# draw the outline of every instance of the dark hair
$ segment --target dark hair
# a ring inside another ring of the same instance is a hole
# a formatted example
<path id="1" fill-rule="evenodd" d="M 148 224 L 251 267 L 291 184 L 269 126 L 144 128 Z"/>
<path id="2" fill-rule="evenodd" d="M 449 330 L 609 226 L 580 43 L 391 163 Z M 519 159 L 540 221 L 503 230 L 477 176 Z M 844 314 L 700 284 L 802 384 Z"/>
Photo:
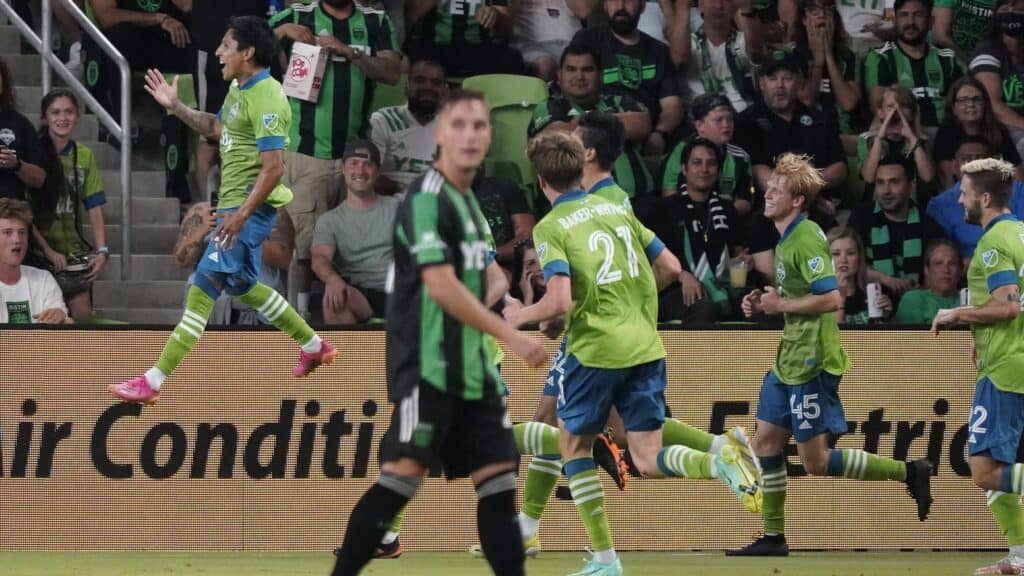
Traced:
<path id="1" fill-rule="evenodd" d="M 443 101 L 438 112 L 444 112 L 449 110 L 457 104 L 461 102 L 468 102 L 477 101 L 486 104 L 486 98 L 482 92 L 474 90 L 460 88 L 451 91 L 447 97 Z"/>
<path id="2" fill-rule="evenodd" d="M 956 148 L 957 151 L 966 144 L 976 144 L 983 145 L 989 153 L 992 153 L 994 149 L 990 141 L 984 137 L 979 135 L 967 135 L 961 139 Z"/>
<path id="3" fill-rule="evenodd" d="M 238 51 L 254 48 L 253 60 L 258 66 L 266 68 L 272 65 L 278 52 L 278 40 L 270 28 L 266 19 L 255 16 L 240 16 L 230 18 L 227 29 L 232 32 L 232 37 L 237 43 Z"/>
<path id="4" fill-rule="evenodd" d="M 945 237 L 940 237 L 929 242 L 923 255 L 923 263 L 926 268 L 929 264 L 932 256 L 939 248 L 944 246 L 951 248 L 958 259 L 961 257 L 960 251 L 957 245 L 951 240 Z"/>
<path id="5" fill-rule="evenodd" d="M 12 110 L 16 108 L 16 100 L 14 84 L 14 79 L 11 73 L 10 68 L 6 61 L 0 57 L 0 82 L 2 82 L 2 89 L 0 89 L 0 110 Z"/>
<path id="6" fill-rule="evenodd" d="M 436 68 L 442 70 L 442 76 L 446 77 L 444 66 L 436 59 L 429 57 L 418 57 L 413 59 L 412 59 L 409 67 L 409 71 L 418 66 L 426 66 Z"/>
<path id="7" fill-rule="evenodd" d="M 695 149 L 699 147 L 704 147 L 711 150 L 719 165 L 722 163 L 722 153 L 721 149 L 708 139 L 701 137 L 697 137 L 685 144 L 682 152 L 681 161 L 684 166 L 687 164 Z"/>
<path id="8" fill-rule="evenodd" d="M 906 3 L 911 2 L 917 2 L 923 5 L 927 13 L 931 14 L 932 10 L 932 2 L 929 0 L 895 0 L 893 6 L 893 13 L 898 12 Z"/>
<path id="9" fill-rule="evenodd" d="M 879 161 L 876 171 L 884 166 L 897 166 L 902 168 L 905 176 L 909 182 L 916 181 L 916 170 L 912 158 L 908 159 L 892 155 L 887 155 L 882 157 Z"/>
<path id="10" fill-rule="evenodd" d="M 836 5 L 833 5 L 831 9 L 831 15 L 833 27 L 833 42 L 830 48 L 833 54 L 837 59 L 842 56 L 843 52 L 849 50 L 850 42 L 850 38 L 843 24 Z M 807 6 L 810 2 L 800 2 L 798 12 L 798 25 L 799 31 L 797 35 L 796 42 L 798 51 L 803 55 L 811 55 L 806 29 L 803 24 L 803 20 L 805 15 Z M 808 71 L 804 70 L 805 76 Z M 805 67 L 808 62 L 804 62 Z"/>
<path id="11" fill-rule="evenodd" d="M 560 69 L 563 66 L 568 56 L 579 56 L 588 55 L 592 57 L 595 63 L 595 65 L 600 66 L 600 56 L 596 49 L 587 44 L 579 43 L 570 43 L 563 51 L 560 58 L 559 65 Z"/>
<path id="12" fill-rule="evenodd" d="M 62 161 L 51 137 L 46 119 L 46 113 L 49 107 L 60 98 L 66 98 L 70 100 L 76 111 L 80 111 L 79 101 L 72 91 L 66 88 L 54 88 L 41 99 L 40 116 L 41 125 L 38 132 L 43 160 L 42 167 L 45 171 L 46 177 L 39 194 L 33 195 L 32 200 L 34 211 L 41 214 L 50 214 L 54 213 L 60 200 L 69 196 L 72 191 L 77 192 L 82 183 L 78 181 L 78 170 L 74 170 L 74 187 L 72 188 L 65 175 Z M 73 165 L 77 167 L 77 157 L 78 153 L 77 144 L 72 143 Z"/>
<path id="13" fill-rule="evenodd" d="M 612 114 L 601 112 L 588 112 L 579 118 L 578 124 L 580 137 L 585 149 L 594 149 L 596 154 L 598 166 L 603 170 L 610 170 L 618 157 L 622 154 L 625 138 L 625 130 L 621 121 Z"/>
<path id="14" fill-rule="evenodd" d="M 988 93 L 984 86 L 974 77 L 969 75 L 963 77 L 955 82 L 946 93 L 945 104 L 945 119 L 953 125 L 963 128 L 954 113 L 956 96 L 960 89 L 966 86 L 972 87 L 980 92 L 984 108 L 981 121 L 981 133 L 988 142 L 992 150 L 998 150 L 1002 147 L 1003 136 L 1000 125 L 995 117 Z"/>

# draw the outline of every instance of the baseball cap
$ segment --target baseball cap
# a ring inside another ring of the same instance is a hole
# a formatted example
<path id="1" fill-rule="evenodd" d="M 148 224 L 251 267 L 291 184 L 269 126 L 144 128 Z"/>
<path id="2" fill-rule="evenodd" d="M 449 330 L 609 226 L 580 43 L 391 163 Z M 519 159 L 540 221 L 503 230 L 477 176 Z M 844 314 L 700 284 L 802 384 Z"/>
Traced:
<path id="1" fill-rule="evenodd" d="M 379 150 L 371 141 L 361 139 L 347 141 L 342 158 L 344 160 L 351 158 L 361 158 L 369 160 L 380 166 L 381 162 L 381 158 Z"/>
<path id="2" fill-rule="evenodd" d="M 726 95 L 719 93 L 705 93 L 695 98 L 692 104 L 691 109 L 692 115 L 695 120 L 700 120 L 704 118 L 713 110 L 721 106 L 727 106 L 731 110 L 735 111 L 730 99 Z"/>
<path id="3" fill-rule="evenodd" d="M 794 73 L 802 73 L 804 67 L 795 55 L 787 52 L 778 51 L 767 57 L 764 63 L 760 67 L 759 76 L 769 76 L 780 70 L 788 70 Z"/>

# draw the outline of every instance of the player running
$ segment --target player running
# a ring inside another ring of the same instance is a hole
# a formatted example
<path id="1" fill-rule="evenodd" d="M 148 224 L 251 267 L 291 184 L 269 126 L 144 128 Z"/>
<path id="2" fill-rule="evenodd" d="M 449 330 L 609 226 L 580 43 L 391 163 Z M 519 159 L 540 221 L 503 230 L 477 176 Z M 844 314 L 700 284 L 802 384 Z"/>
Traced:
<path id="1" fill-rule="evenodd" d="M 339 353 L 319 337 L 277 291 L 257 281 L 263 242 L 273 228 L 277 209 L 291 201 L 293 193 L 280 183 L 292 112 L 280 84 L 271 77 L 268 69 L 276 55 L 276 41 L 264 18 L 240 17 L 232 19 L 216 53 L 222 64 L 222 76 L 232 83 L 220 113 L 216 116 L 185 107 L 178 99 L 177 76 L 170 85 L 158 70 L 147 71 L 146 90 L 160 104 L 205 138 L 219 139 L 223 168 L 216 228 L 196 268 L 195 281 L 188 288 L 184 313 L 155 366 L 141 376 L 107 388 L 123 401 L 153 404 L 158 400 L 162 384 L 201 338 L 216 298 L 224 291 L 256 310 L 301 346 L 299 362 L 293 369 L 294 377 L 306 376 L 322 364 L 331 364 Z"/>
<path id="2" fill-rule="evenodd" d="M 743 298 L 742 308 L 745 315 L 784 313 L 785 325 L 773 368 L 765 375 L 759 396 L 754 444 L 763 472 L 763 536 L 742 549 L 727 551 L 730 556 L 788 556 L 789 549 L 785 539 L 784 513 L 787 482 L 784 448 L 793 436 L 803 465 L 810 475 L 842 476 L 861 480 L 893 480 L 904 482 L 917 504 L 918 518 L 925 521 L 932 501 L 930 493 L 931 463 L 923 459 L 907 463 L 853 449 L 828 449 L 828 433 L 844 434 L 848 426 L 838 392 L 840 377 L 851 367 L 841 343 L 834 313 L 843 305 L 825 233 L 804 215 L 825 183 L 820 174 L 804 157 L 784 153 L 779 159 L 768 181 L 765 197 L 765 216 L 772 220 L 782 236 L 775 250 L 776 288 L 757 289 Z"/>
<path id="3" fill-rule="evenodd" d="M 614 548 L 604 506 L 604 495 L 592 456 L 593 437 L 603 430 L 613 404 L 623 419 L 633 457 L 640 471 L 650 477 L 722 478 L 726 483 L 750 487 L 754 477 L 734 448 L 725 445 L 717 456 L 680 446 L 662 447 L 662 423 L 664 419 L 665 353 L 656 328 L 658 286 L 672 282 L 681 271 L 678 261 L 651 232 L 639 223 L 628 208 L 580 189 L 585 151 L 578 138 L 563 132 L 541 133 L 530 142 L 526 153 L 537 171 L 541 188 L 552 203 L 551 212 L 534 228 L 534 240 L 547 284 L 545 295 L 535 304 L 525 307 L 512 303 L 505 307 L 505 318 L 515 327 L 566 317 L 566 350 L 560 364 L 557 405 L 565 473 L 576 507 L 591 539 L 594 555 L 579 575 L 618 576 L 622 567 Z"/>
<path id="4" fill-rule="evenodd" d="M 936 335 L 942 327 L 963 323 L 971 324 L 977 379 L 969 423 L 968 455 L 973 482 L 987 491 L 987 502 L 1009 545 L 1009 554 L 997 563 L 977 569 L 975 575 L 1024 574 L 1024 521 L 1019 500 L 1024 492 L 1024 465 L 1016 463 L 1018 444 L 1024 425 L 1024 317 L 1020 316 L 1024 277 L 1024 225 L 1012 215 L 1008 207 L 1014 173 L 1013 165 L 1001 160 L 987 158 L 969 162 L 962 169 L 960 202 L 964 207 L 966 222 L 982 226 L 984 230 L 968 270 L 969 305 L 938 311 L 931 328 Z"/>

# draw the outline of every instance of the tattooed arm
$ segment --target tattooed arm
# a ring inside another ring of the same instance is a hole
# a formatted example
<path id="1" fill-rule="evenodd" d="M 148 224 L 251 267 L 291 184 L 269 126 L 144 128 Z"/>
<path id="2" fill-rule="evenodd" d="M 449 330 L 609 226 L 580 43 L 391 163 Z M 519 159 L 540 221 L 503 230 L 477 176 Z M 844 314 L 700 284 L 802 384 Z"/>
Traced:
<path id="1" fill-rule="evenodd" d="M 207 242 L 206 237 L 214 228 L 215 222 L 214 208 L 208 203 L 202 202 L 192 206 L 183 218 L 177 241 L 173 250 L 175 265 L 183 269 L 193 267 L 201 256 Z"/>
<path id="2" fill-rule="evenodd" d="M 277 221 L 263 245 L 262 254 L 263 263 L 277 269 L 286 270 L 290 264 L 294 248 L 294 240 L 295 234 L 293 224 L 285 208 L 278 208 L 277 213 Z"/>
<path id="3" fill-rule="evenodd" d="M 160 70 L 151 69 L 147 71 L 145 90 L 153 97 L 155 101 L 184 122 L 188 126 L 206 139 L 219 140 L 221 132 L 221 124 L 216 115 L 199 111 L 185 106 L 178 98 L 178 76 L 174 77 L 172 83 L 168 83 Z"/>

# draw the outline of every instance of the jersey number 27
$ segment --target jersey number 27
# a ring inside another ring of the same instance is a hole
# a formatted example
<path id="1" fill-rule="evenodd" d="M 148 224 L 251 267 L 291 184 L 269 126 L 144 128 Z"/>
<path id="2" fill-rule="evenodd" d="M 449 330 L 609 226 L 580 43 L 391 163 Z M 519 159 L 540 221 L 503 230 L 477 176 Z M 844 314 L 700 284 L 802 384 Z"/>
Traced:
<path id="1" fill-rule="evenodd" d="M 608 232 L 598 230 L 592 233 L 589 238 L 588 243 L 591 252 L 604 251 L 604 259 L 596 275 L 596 284 L 601 285 L 614 283 L 622 280 L 622 270 L 613 269 L 613 263 L 616 247 L 615 240 Z M 620 226 L 615 229 L 616 235 L 626 247 L 628 272 L 631 278 L 639 277 L 639 265 L 638 258 L 633 246 L 631 231 L 627 226 Z"/>

